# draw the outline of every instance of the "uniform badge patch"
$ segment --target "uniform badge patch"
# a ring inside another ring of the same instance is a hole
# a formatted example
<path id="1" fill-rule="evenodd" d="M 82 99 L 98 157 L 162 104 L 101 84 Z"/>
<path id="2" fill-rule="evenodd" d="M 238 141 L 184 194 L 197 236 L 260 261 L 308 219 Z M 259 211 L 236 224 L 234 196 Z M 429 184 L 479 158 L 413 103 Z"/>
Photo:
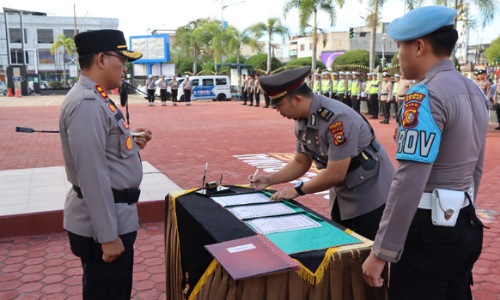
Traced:
<path id="1" fill-rule="evenodd" d="M 403 128 L 413 128 L 418 125 L 418 110 L 421 105 L 422 101 L 425 97 L 425 94 L 417 92 L 409 94 L 405 96 L 404 105 L 404 114 L 402 120 L 402 124 Z"/>
<path id="2" fill-rule="evenodd" d="M 123 119 L 122 124 L 125 129 L 129 129 L 129 124 L 124 120 Z"/>
<path id="3" fill-rule="evenodd" d="M 132 138 L 133 137 L 129 136 L 126 138 L 125 145 L 127 150 L 130 151 L 132 149 L 133 145 L 132 142 L 133 144 Z"/>
<path id="4" fill-rule="evenodd" d="M 340 121 L 332 123 L 329 127 L 329 129 L 332 134 L 334 139 L 334 143 L 336 146 L 340 146 L 347 142 L 347 138 L 345 135 L 343 127 L 343 123 Z"/>
<path id="5" fill-rule="evenodd" d="M 329 110 L 324 107 L 320 107 L 318 110 L 318 115 L 324 120 L 329 121 L 329 120 L 334 114 L 333 112 Z"/>
<path id="6" fill-rule="evenodd" d="M 113 104 L 109 104 L 108 107 L 114 114 L 116 112 L 116 108 Z"/>

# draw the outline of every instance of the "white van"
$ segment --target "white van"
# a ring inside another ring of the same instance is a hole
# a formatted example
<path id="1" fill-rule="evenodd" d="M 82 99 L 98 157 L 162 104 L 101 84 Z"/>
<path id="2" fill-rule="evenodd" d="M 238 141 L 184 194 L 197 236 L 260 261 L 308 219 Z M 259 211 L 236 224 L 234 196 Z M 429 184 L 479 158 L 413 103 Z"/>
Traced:
<path id="1" fill-rule="evenodd" d="M 199 76 L 191 76 L 189 77 L 192 82 L 193 89 L 192 90 L 191 100 L 204 100 L 223 101 L 232 98 L 229 76 L 221 75 L 203 75 Z M 184 97 L 182 87 L 182 83 L 185 79 L 185 77 L 177 78 L 179 87 L 178 94 L 178 98 L 180 101 L 184 101 Z M 170 92 L 170 87 L 168 91 Z"/>

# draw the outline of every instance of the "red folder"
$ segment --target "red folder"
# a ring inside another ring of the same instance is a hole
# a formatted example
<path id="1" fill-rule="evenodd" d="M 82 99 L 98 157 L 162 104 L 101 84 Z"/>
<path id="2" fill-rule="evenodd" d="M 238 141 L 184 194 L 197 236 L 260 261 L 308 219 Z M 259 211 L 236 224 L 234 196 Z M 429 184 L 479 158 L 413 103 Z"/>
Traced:
<path id="1" fill-rule="evenodd" d="M 234 280 L 239 280 L 258 276 L 265 275 L 293 270 L 300 268 L 298 263 L 279 248 L 262 234 L 252 236 L 204 246 L 219 262 Z"/>

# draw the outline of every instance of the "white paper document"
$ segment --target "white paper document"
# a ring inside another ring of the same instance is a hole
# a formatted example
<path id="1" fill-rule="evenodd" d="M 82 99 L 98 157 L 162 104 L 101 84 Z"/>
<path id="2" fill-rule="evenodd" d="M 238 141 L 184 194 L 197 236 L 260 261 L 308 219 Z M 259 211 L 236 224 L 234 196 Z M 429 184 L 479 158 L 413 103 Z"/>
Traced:
<path id="1" fill-rule="evenodd" d="M 223 196 L 211 197 L 214 201 L 218 203 L 224 207 L 234 205 L 240 205 L 256 203 L 260 203 L 271 202 L 268 196 L 262 193 L 245 193 L 243 194 L 231 195 Z"/>
<path id="2" fill-rule="evenodd" d="M 295 214 L 286 216 L 282 216 L 262 218 L 250 220 L 245 222 L 250 225 L 259 233 L 263 234 L 267 234 L 277 232 L 282 232 L 289 231 L 312 228 L 321 226 L 322 225 L 303 214 Z"/>
<path id="3" fill-rule="evenodd" d="M 228 210 L 236 216 L 240 220 L 252 218 L 271 216 L 290 214 L 296 211 L 288 206 L 281 203 L 268 203 L 270 204 L 247 205 L 241 206 L 229 207 Z"/>

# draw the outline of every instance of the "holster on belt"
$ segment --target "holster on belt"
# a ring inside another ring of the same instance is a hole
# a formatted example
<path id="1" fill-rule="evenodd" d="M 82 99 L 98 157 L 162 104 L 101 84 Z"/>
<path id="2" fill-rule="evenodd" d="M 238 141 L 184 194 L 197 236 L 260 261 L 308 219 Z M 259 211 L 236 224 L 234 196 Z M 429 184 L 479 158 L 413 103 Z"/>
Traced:
<path id="1" fill-rule="evenodd" d="M 350 164 L 348 168 L 348 172 L 352 171 L 356 169 L 360 166 L 365 170 L 370 170 L 374 168 L 376 166 L 377 162 L 370 154 L 370 153 L 364 150 L 363 149 L 356 157 L 352 158 Z M 369 147 L 371 147 L 374 152 L 378 152 L 380 145 L 377 140 L 373 140 L 370 144 Z"/>
<path id="2" fill-rule="evenodd" d="M 133 188 L 135 189 L 130 189 L 118 190 L 112 189 L 115 204 L 116 203 L 122 203 L 133 204 L 138 202 L 140 194 L 140 189 L 138 188 Z M 81 191 L 80 187 L 73 185 L 73 189 L 76 193 L 78 198 L 83 199 L 83 195 Z"/>

